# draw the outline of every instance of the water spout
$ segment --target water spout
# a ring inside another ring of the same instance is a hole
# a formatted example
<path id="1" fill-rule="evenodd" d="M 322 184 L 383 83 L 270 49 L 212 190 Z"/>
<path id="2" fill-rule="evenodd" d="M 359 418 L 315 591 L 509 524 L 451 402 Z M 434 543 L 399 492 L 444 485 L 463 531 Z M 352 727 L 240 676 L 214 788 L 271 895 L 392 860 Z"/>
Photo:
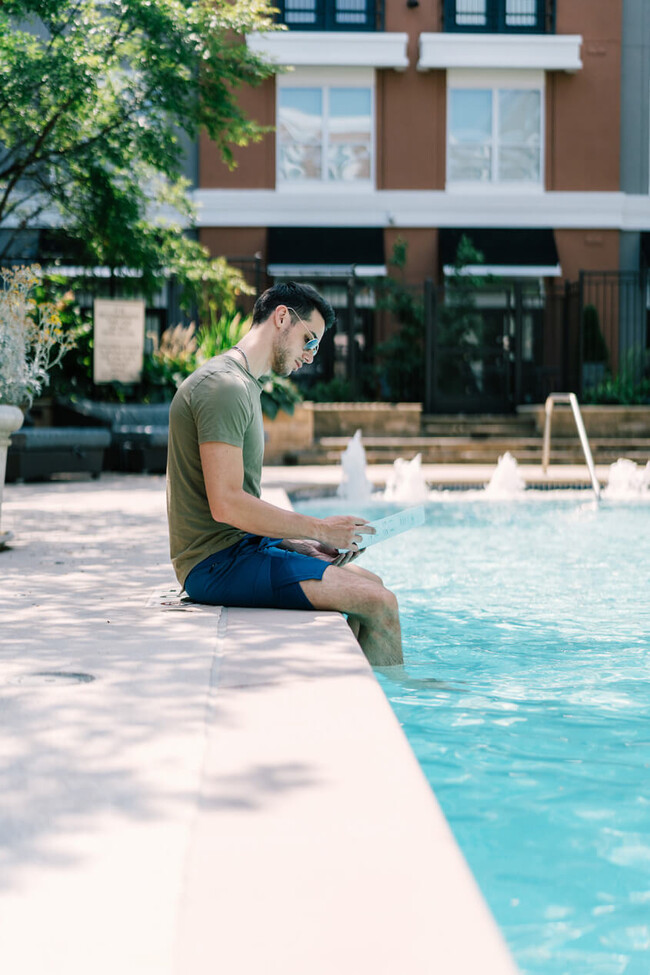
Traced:
<path id="1" fill-rule="evenodd" d="M 487 496 L 494 499 L 507 499 L 521 496 L 525 490 L 526 486 L 525 482 L 518 470 L 517 460 L 507 451 L 503 456 L 499 457 L 497 465 L 485 490 Z"/>
<path id="2" fill-rule="evenodd" d="M 642 497 L 650 499 L 650 461 L 646 464 L 645 468 L 639 467 L 633 460 L 621 458 L 609 467 L 608 485 L 603 492 L 603 496 L 609 500 L 619 500 L 638 499 Z"/>
<path id="3" fill-rule="evenodd" d="M 342 480 L 337 490 L 337 497 L 358 503 L 366 502 L 371 498 L 372 486 L 366 475 L 366 456 L 361 437 L 361 430 L 357 430 L 355 434 L 350 440 L 341 457 L 342 473 Z"/>
<path id="4" fill-rule="evenodd" d="M 383 496 L 384 500 L 412 503 L 417 503 L 428 500 L 429 493 L 421 466 L 422 454 L 417 454 L 412 460 L 406 461 L 398 457 L 394 462 L 392 471 L 387 479 L 386 486 Z"/>

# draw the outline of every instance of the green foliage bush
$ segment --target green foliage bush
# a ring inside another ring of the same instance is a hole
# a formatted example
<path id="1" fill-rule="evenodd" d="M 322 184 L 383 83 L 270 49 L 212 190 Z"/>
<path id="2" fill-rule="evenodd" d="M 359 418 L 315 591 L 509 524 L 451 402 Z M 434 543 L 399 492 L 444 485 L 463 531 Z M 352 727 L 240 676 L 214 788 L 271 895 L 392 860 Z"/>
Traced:
<path id="1" fill-rule="evenodd" d="M 650 405 L 650 350 L 644 349 L 630 349 L 626 354 L 621 364 L 617 375 L 608 374 L 605 378 L 592 389 L 585 390 L 583 398 L 585 403 L 597 405 L 622 405 L 626 406 L 643 405 Z"/>
<path id="2" fill-rule="evenodd" d="M 408 246 L 405 240 L 399 237 L 395 243 L 389 264 L 394 270 L 396 277 L 390 276 L 385 280 L 377 302 L 378 309 L 386 310 L 393 315 L 399 326 L 398 332 L 376 347 L 375 375 L 382 393 L 382 397 L 394 402 L 405 401 L 416 401 L 422 398 L 424 382 L 424 303 L 421 293 L 405 284 L 404 275 L 407 260 Z"/>
<path id="3" fill-rule="evenodd" d="M 335 377 L 328 381 L 318 382 L 309 388 L 309 399 L 314 402 L 322 403 L 327 402 L 350 402 L 359 400 L 359 396 L 355 394 L 351 383 L 347 378 L 339 377 Z M 361 396 L 362 400 L 366 397 Z"/>

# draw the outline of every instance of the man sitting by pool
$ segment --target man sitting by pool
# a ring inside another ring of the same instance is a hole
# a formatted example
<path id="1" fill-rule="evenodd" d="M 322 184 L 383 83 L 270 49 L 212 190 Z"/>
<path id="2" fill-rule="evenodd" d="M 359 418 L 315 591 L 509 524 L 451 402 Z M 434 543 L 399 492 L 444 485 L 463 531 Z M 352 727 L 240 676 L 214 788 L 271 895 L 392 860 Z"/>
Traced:
<path id="1" fill-rule="evenodd" d="M 260 397 L 263 377 L 272 371 L 284 377 L 313 360 L 325 331 L 334 321 L 334 309 L 311 286 L 290 282 L 276 285 L 264 292 L 255 303 L 251 329 L 233 349 L 206 362 L 181 384 L 170 407 L 167 479 L 167 502 L 171 558 L 178 580 L 192 600 L 213 605 L 335 610 L 347 614 L 348 621 L 371 665 L 391 666 L 403 663 L 397 600 L 376 575 L 348 562 L 356 555 L 363 535 L 374 531 L 366 519 L 349 514 L 318 518 L 282 509 L 260 500 L 264 437 Z M 331 564 L 341 549 L 349 552 L 340 566 Z"/>

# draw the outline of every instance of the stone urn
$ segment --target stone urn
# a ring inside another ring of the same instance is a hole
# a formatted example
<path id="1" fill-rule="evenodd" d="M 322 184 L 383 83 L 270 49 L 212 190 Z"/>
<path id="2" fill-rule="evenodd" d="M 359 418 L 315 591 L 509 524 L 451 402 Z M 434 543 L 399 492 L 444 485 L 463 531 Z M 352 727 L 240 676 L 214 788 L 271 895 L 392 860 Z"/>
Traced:
<path id="1" fill-rule="evenodd" d="M 12 532 L 2 531 L 2 504 L 6 470 L 7 451 L 10 443 L 11 434 L 22 426 L 24 418 L 23 412 L 18 407 L 0 404 L 0 551 L 12 538 Z"/>

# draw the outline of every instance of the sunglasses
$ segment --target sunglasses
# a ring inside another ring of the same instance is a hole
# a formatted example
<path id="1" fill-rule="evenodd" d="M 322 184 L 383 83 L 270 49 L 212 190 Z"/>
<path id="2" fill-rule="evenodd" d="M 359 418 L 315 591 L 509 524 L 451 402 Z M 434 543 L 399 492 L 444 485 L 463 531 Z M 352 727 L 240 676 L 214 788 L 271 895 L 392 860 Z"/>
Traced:
<path id="1" fill-rule="evenodd" d="M 309 327 L 293 308 L 287 305 L 288 310 L 294 314 L 305 328 L 313 337 L 304 344 L 303 351 L 309 351 L 316 355 L 319 347 L 320 341 L 313 331 Z"/>

